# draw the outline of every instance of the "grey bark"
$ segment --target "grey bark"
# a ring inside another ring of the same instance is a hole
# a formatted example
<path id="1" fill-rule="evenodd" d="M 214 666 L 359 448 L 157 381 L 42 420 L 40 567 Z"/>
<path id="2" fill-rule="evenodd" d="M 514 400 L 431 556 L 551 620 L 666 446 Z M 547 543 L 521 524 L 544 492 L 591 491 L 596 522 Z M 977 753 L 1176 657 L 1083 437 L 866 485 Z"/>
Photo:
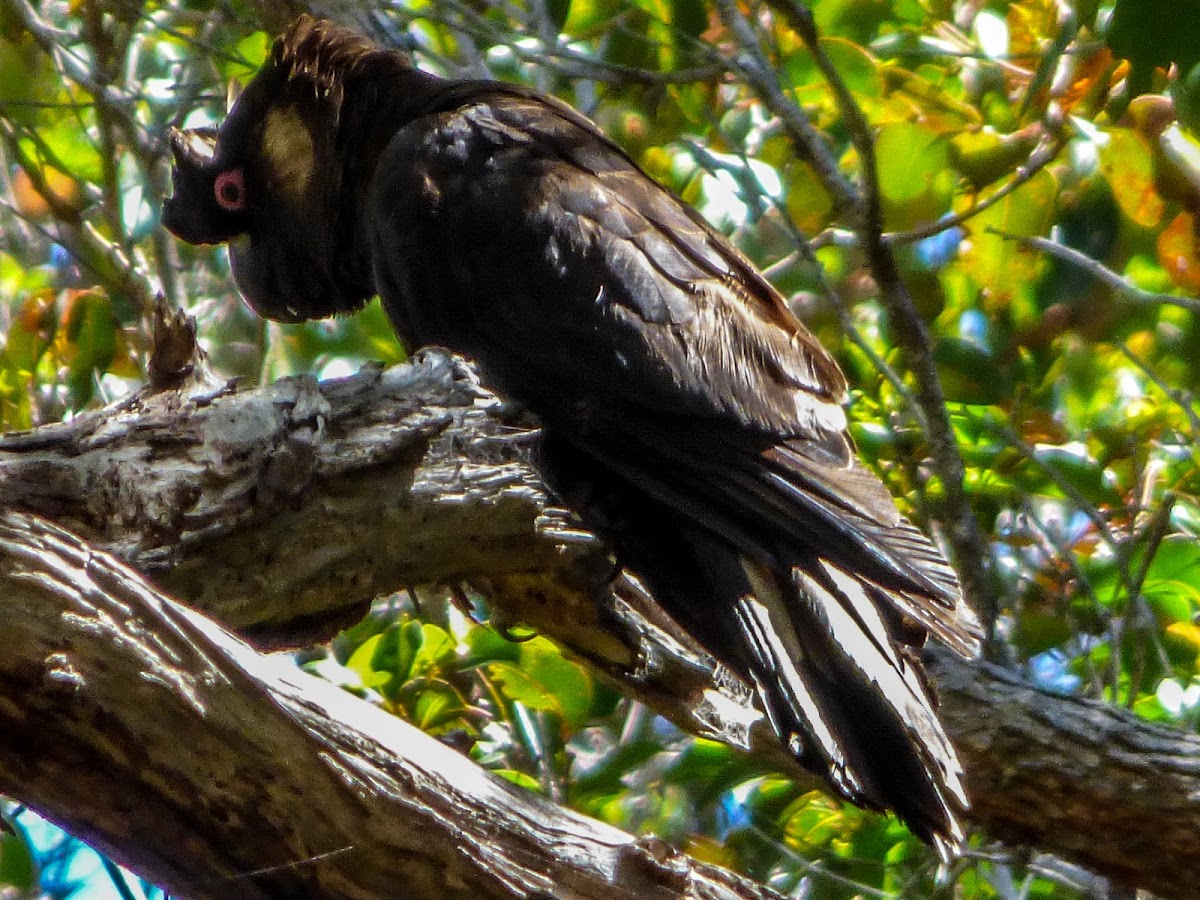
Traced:
<path id="1" fill-rule="evenodd" d="M 504 782 L 396 717 L 298 669 L 285 658 L 263 656 L 201 616 L 148 587 L 137 573 L 43 520 L 9 512 L 0 519 L 0 589 L 5 650 L 0 665 L 0 792 L 19 797 L 180 898 L 313 897 L 364 900 L 400 896 L 422 900 L 552 897 L 568 900 L 767 900 L 778 895 L 724 870 L 699 863 L 654 840 L 640 840 Z"/>
<path id="2" fill-rule="evenodd" d="M 746 747 L 799 776 L 764 729 L 744 686 L 717 667 L 650 604 L 633 579 L 609 581 L 612 565 L 602 546 L 551 505 L 524 457 L 530 434 L 524 423 L 481 391 L 461 365 L 438 353 L 426 353 L 414 364 L 322 384 L 302 377 L 240 394 L 206 388 L 144 397 L 65 425 L 0 439 L 0 507 L 18 507 L 50 518 L 130 563 L 166 591 L 265 646 L 315 639 L 354 619 L 374 596 L 416 584 L 469 582 L 489 591 L 497 619 L 528 622 L 554 638 L 631 693 L 690 730 Z M 992 667 L 935 653 L 932 662 L 949 729 L 966 763 L 975 821 L 996 836 L 1066 857 L 1126 883 L 1173 897 L 1193 897 L 1200 878 L 1200 738 L 1141 721 L 1103 704 L 1045 694 Z"/>

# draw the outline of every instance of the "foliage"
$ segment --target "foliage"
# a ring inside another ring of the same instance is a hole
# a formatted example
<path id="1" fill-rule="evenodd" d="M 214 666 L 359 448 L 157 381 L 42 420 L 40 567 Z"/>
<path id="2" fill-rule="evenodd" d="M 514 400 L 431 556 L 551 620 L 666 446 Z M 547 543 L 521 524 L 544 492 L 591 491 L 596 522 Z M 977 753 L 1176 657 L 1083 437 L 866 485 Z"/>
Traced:
<path id="1" fill-rule="evenodd" d="M 813 5 L 823 57 L 805 43 L 786 2 L 748 7 L 697 0 L 557 0 L 492 4 L 408 0 L 390 9 L 387 21 L 426 69 L 525 81 L 583 108 L 654 175 L 700 208 L 764 268 L 844 365 L 854 386 L 852 427 L 861 450 L 912 516 L 931 527 L 955 511 L 946 473 L 934 455 L 914 363 L 839 185 L 852 183 L 862 159 L 853 123 L 820 69 L 827 57 L 874 133 L 883 226 L 930 344 L 965 473 L 966 500 L 995 560 L 1000 587 L 990 613 L 994 652 L 1049 688 L 1112 700 L 1155 720 L 1200 725 L 1200 416 L 1196 395 L 1200 363 L 1200 143 L 1200 18 L 1153 0 L 990 0 L 823 0 Z M 264 382 L 300 370 L 333 376 L 370 359 L 402 358 L 377 304 L 353 319 L 285 327 L 258 321 L 233 293 L 224 252 L 177 245 L 156 226 L 159 199 L 167 189 L 166 129 L 219 120 L 227 80 L 252 74 L 281 25 L 244 0 L 43 4 L 0 3 L 0 151 L 5 188 L 0 222 L 0 423 L 11 430 L 54 421 L 133 390 L 146 372 L 154 298 L 196 316 L 202 343 L 220 373 Z M 1015 862 L 977 836 L 978 854 L 934 884 L 935 862 L 899 825 L 805 792 L 722 747 L 689 738 L 608 691 L 541 637 L 515 644 L 439 602 L 386 605 L 306 664 L 455 744 L 507 777 L 631 830 L 656 833 L 801 896 L 1075 896 L 1054 870 Z M 35 859 L 18 834 L 0 836 L 0 883 L 31 891 Z M 801 149 L 796 122 L 806 119 L 828 147 L 827 160 Z"/>

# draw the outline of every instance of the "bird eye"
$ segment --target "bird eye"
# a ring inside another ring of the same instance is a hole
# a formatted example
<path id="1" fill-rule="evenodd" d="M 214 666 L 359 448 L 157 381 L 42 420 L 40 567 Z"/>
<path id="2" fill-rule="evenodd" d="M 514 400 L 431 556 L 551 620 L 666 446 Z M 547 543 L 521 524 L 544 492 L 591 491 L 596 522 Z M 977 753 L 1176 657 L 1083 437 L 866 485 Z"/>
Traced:
<path id="1" fill-rule="evenodd" d="M 214 189 L 217 202 L 222 208 L 228 211 L 239 211 L 245 206 L 245 190 L 243 170 L 239 168 L 222 172 L 216 177 Z"/>

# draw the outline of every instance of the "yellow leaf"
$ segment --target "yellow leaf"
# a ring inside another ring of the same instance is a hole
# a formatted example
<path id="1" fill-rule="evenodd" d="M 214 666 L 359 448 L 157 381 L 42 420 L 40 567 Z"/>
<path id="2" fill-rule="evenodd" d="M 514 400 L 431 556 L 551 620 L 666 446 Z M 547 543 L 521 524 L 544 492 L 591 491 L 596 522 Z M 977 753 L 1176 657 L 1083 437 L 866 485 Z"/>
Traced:
<path id="1" fill-rule="evenodd" d="M 1187 642 L 1200 649 L 1200 625 L 1188 622 L 1174 622 L 1167 626 L 1167 633 Z"/>

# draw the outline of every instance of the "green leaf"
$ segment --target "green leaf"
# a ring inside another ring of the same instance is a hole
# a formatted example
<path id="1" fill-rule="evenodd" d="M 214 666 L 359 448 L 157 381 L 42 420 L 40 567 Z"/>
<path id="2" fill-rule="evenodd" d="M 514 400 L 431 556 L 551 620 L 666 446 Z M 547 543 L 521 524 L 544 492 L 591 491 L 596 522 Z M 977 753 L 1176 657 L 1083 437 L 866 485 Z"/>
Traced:
<path id="1" fill-rule="evenodd" d="M 518 663 L 503 661 L 490 664 L 488 668 L 490 676 L 502 685 L 504 694 L 509 698 L 523 703 L 530 708 L 557 713 L 568 727 L 573 729 L 581 727 L 589 715 L 593 695 L 591 680 L 580 666 L 564 658 L 556 646 L 545 638 L 537 637 L 522 644 Z"/>
<path id="2" fill-rule="evenodd" d="M 17 309 L 17 314 L 11 323 L 4 344 L 4 352 L 11 365 L 21 372 L 27 375 L 32 373 L 42 355 L 49 349 L 56 327 L 56 311 L 52 291 L 42 291 L 26 297 Z"/>
<path id="3" fill-rule="evenodd" d="M 846 85 L 855 95 L 859 102 L 874 100 L 882 95 L 884 88 L 884 80 L 881 73 L 878 61 L 858 43 L 833 36 L 821 38 L 821 46 Z"/>
<path id="4" fill-rule="evenodd" d="M 391 700 L 395 700 L 401 687 L 414 676 L 415 662 L 424 640 L 423 624 L 414 620 L 407 620 L 390 626 L 378 634 L 366 639 L 350 656 L 345 665 L 359 674 L 365 686 L 378 690 Z"/>
<path id="5" fill-rule="evenodd" d="M 506 639 L 488 625 L 479 625 L 469 631 L 464 641 L 466 652 L 459 662 L 460 667 L 464 669 L 500 661 L 516 662 L 520 657 L 520 644 Z"/>
<path id="6" fill-rule="evenodd" d="M 417 650 L 412 660 L 410 678 L 435 672 L 455 661 L 457 650 L 456 640 L 444 629 L 434 624 L 421 624 L 420 629 L 420 639 L 417 645 Z"/>
<path id="7" fill-rule="evenodd" d="M 570 15 L 571 7 L 571 0 L 546 0 L 546 11 L 556 34 L 562 33 L 565 25 Z"/>
<path id="8" fill-rule="evenodd" d="M 3 834 L 0 838 L 0 885 L 17 888 L 21 892 L 36 893 L 39 881 L 37 863 L 30 844 L 19 830 L 17 834 Z"/>
<path id="9" fill-rule="evenodd" d="M 821 0 L 821 2 L 812 4 L 814 18 L 820 34 L 835 35 L 862 43 L 869 42 L 880 25 L 890 17 L 892 3 L 881 3 L 876 0 Z"/>
<path id="10" fill-rule="evenodd" d="M 994 404 L 1012 396 L 1012 379 L 1004 368 L 1000 366 L 991 353 L 974 342 L 944 335 L 938 341 L 934 349 L 934 358 L 938 365 L 948 399 L 973 404 Z"/>
<path id="11" fill-rule="evenodd" d="M 702 0 L 669 0 L 672 44 L 674 51 L 674 68 L 682 68 L 696 64 L 703 45 L 699 38 L 708 25 L 708 5 Z"/>
<path id="12" fill-rule="evenodd" d="M 491 771 L 495 774 L 519 786 L 538 793 L 542 793 L 542 786 L 539 781 L 526 773 L 511 769 L 496 769 Z"/>
<path id="13" fill-rule="evenodd" d="M 935 220 L 949 210 L 954 179 L 949 167 L 949 143 L 942 136 L 915 123 L 897 122 L 884 125 L 880 130 L 876 145 L 877 166 L 886 227 L 890 230 L 902 230 Z"/>
<path id="14" fill-rule="evenodd" d="M 1115 198 L 1122 212 L 1135 223 L 1148 228 L 1158 226 L 1164 210 L 1164 202 L 1156 187 L 1153 149 L 1145 136 L 1129 128 L 1112 128 L 1107 132 L 1109 141 L 1100 148 L 1101 171 L 1110 184 Z"/>
<path id="15" fill-rule="evenodd" d="M 363 642 L 351 655 L 345 666 L 356 673 L 365 687 L 384 691 L 394 679 L 394 672 L 383 670 L 377 666 L 377 658 L 384 643 L 384 634 L 377 634 Z"/>
<path id="16" fill-rule="evenodd" d="M 75 292 L 68 305 L 65 326 L 59 333 L 64 345 L 58 354 L 68 367 L 67 379 L 73 408 L 80 409 L 92 398 L 96 376 L 107 371 L 115 356 L 117 341 L 117 329 L 110 296 L 100 289 Z"/>
<path id="17" fill-rule="evenodd" d="M 235 78 L 244 83 L 256 73 L 266 60 L 274 39 L 264 31 L 256 31 L 239 40 L 232 51 L 232 60 L 225 56 L 219 57 L 222 77 L 227 83 Z"/>
<path id="18" fill-rule="evenodd" d="M 1048 170 L 1042 170 L 1016 190 L 966 222 L 963 227 L 972 234 L 968 248 L 957 264 L 979 285 L 986 285 L 989 292 L 987 313 L 995 314 L 996 310 L 1011 308 L 1009 314 L 1019 323 L 1032 319 L 1037 312 L 1032 293 L 1045 266 L 1045 259 L 1041 254 L 1024 248 L 999 234 L 989 232 L 990 227 L 1009 234 L 1025 236 L 1042 235 L 1049 231 L 1058 191 L 1058 181 Z"/>
<path id="19" fill-rule="evenodd" d="M 1105 468 L 1082 446 L 1064 446 L 1044 445 L 1035 447 L 1034 459 L 1054 473 L 1058 478 L 1077 490 L 1090 501 L 1099 504 L 1114 502 L 1119 498 L 1105 480 Z"/>
<path id="20" fill-rule="evenodd" d="M 77 117 L 62 117 L 51 126 L 38 129 L 38 135 L 53 157 L 54 168 L 62 167 L 63 173 L 80 180 L 99 182 L 103 177 L 104 170 L 100 154 L 84 125 Z M 29 152 L 37 158 L 39 152 L 34 146 L 28 146 Z"/>
<path id="21" fill-rule="evenodd" d="M 1167 624 L 1191 622 L 1200 610 L 1200 540 L 1185 535 L 1172 535 L 1165 539 L 1159 546 L 1142 587 L 1142 594 L 1160 619 Z"/>
<path id="22" fill-rule="evenodd" d="M 1175 62 L 1185 73 L 1200 61 L 1200 2 L 1196 0 L 1173 0 L 1165 3 L 1160 0 L 1117 0 L 1104 37 L 1114 55 L 1128 59 L 1134 70 L 1133 92 L 1141 92 L 1148 83 L 1151 70 Z"/>
<path id="23" fill-rule="evenodd" d="M 1014 635 L 1014 640 L 1026 655 L 1031 657 L 1050 649 L 1062 646 L 1072 635 L 1071 623 L 1062 615 L 1034 612 L 1026 610 L 1019 617 Z"/>
<path id="24" fill-rule="evenodd" d="M 785 201 L 789 216 L 799 229 L 807 233 L 814 233 L 826 225 L 833 210 L 834 205 L 832 196 L 828 193 L 812 167 L 802 160 L 794 160 L 788 165 L 786 182 L 787 190 Z"/>
<path id="25" fill-rule="evenodd" d="M 1164 623 L 1190 622 L 1200 611 L 1200 539 L 1187 535 L 1170 535 L 1160 543 L 1142 584 L 1142 595 Z M 1118 567 L 1112 559 L 1102 559 L 1089 564 L 1086 569 L 1093 589 L 1099 599 L 1107 604 L 1127 599 L 1121 586 Z M 1128 568 L 1131 578 L 1139 570 L 1145 557 L 1145 547 L 1141 546 L 1133 553 Z"/>
<path id="26" fill-rule="evenodd" d="M 452 687 L 444 683 L 437 683 L 421 691 L 413 705 L 413 723 L 422 730 L 428 732 L 436 731 L 441 726 L 458 719 L 459 714 L 464 708 L 461 698 Z"/>

